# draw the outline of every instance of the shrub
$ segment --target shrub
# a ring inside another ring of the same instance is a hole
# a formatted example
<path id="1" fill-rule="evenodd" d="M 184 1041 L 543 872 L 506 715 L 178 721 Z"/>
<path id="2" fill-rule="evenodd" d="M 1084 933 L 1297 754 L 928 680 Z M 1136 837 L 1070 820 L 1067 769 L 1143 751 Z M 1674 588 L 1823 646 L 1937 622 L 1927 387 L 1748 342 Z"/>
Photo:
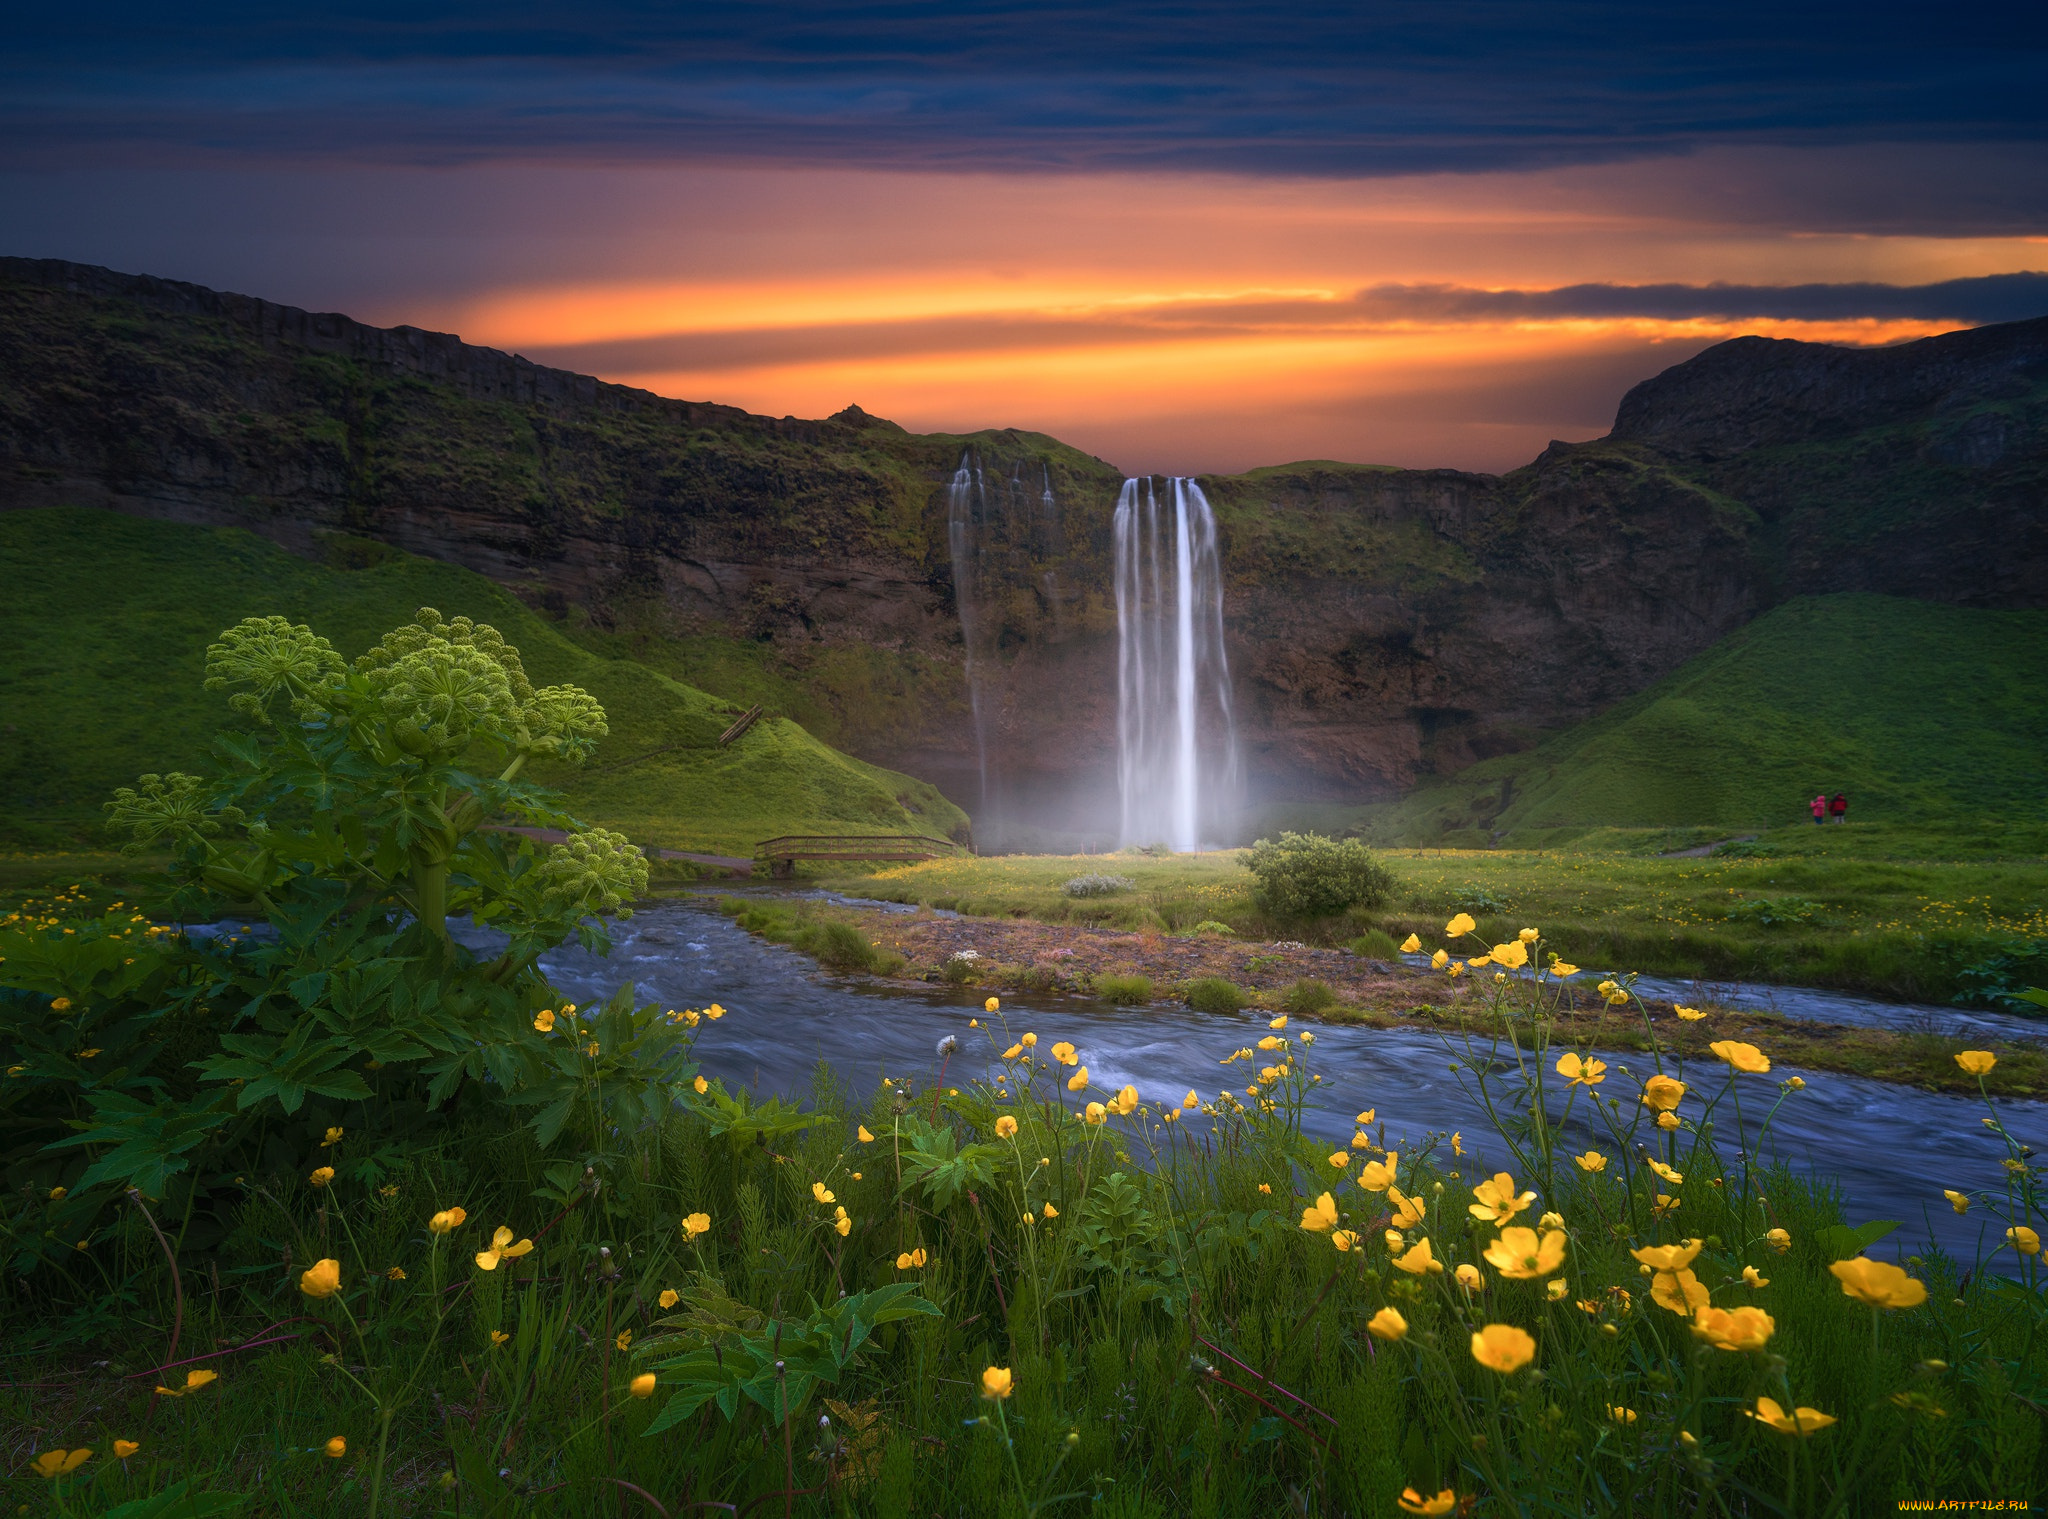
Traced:
<path id="1" fill-rule="evenodd" d="M 1132 889 L 1136 884 L 1131 878 L 1092 872 L 1074 877 L 1065 882 L 1062 888 L 1063 894 L 1072 898 L 1085 898 L 1105 896 Z"/>
<path id="2" fill-rule="evenodd" d="M 1189 983 L 1186 990 L 1186 997 L 1190 1007 L 1203 1012 L 1225 1014 L 1241 1011 L 1245 1004 L 1245 998 L 1241 990 L 1232 982 L 1219 977 L 1203 977 Z"/>
<path id="3" fill-rule="evenodd" d="M 1353 907 L 1373 907 L 1384 903 L 1395 884 L 1391 875 L 1358 840 L 1335 841 L 1320 835 L 1286 832 L 1276 841 L 1262 839 L 1240 855 L 1240 861 L 1256 877 L 1254 900 L 1263 911 L 1283 919 L 1308 919 L 1332 916 Z"/>
<path id="4" fill-rule="evenodd" d="M 1349 942 L 1348 947 L 1355 956 L 1391 961 L 1398 961 L 1400 954 L 1399 945 L 1391 935 L 1383 929 L 1368 929 Z"/>
<path id="5" fill-rule="evenodd" d="M 1302 978 L 1293 983 L 1283 996 L 1283 1006 L 1287 1012 L 1299 1015 L 1313 1015 L 1332 1005 L 1338 1000 L 1335 991 L 1325 982 L 1316 978 Z"/>
<path id="6" fill-rule="evenodd" d="M 1449 903 L 1458 910 L 1476 916 L 1505 914 L 1511 910 L 1513 904 L 1510 900 L 1484 888 L 1473 886 L 1467 886 L 1453 890 L 1449 895 Z"/>
<path id="7" fill-rule="evenodd" d="M 813 932 L 813 944 L 802 946 L 816 955 L 821 963 L 832 969 L 844 972 L 872 971 L 876 963 L 876 950 L 857 929 L 844 922 L 833 921 L 820 924 Z"/>
<path id="8" fill-rule="evenodd" d="M 1191 934 L 1206 936 L 1234 936 L 1235 930 L 1225 923 L 1211 919 L 1196 923 L 1189 931 Z"/>
<path id="9" fill-rule="evenodd" d="M 1122 1005 L 1134 1005 L 1151 1001 L 1154 996 L 1154 985 L 1149 977 L 1139 974 L 1097 976 L 1095 983 L 1096 994 L 1105 1000 Z"/>

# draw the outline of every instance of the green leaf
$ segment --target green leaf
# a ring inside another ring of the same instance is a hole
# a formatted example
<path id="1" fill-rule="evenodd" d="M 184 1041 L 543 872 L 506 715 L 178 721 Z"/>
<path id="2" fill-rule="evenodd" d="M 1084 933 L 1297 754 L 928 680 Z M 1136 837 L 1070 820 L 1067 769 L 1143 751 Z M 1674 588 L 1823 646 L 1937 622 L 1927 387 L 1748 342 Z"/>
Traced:
<path id="1" fill-rule="evenodd" d="M 121 1503 L 112 1508 L 98 1511 L 98 1519 L 214 1519 L 239 1512 L 249 1499 L 244 1495 L 205 1490 L 193 1491 L 194 1480 L 182 1480 L 153 1495 Z"/>
<path id="2" fill-rule="evenodd" d="M 1845 1260 L 1862 1253 L 1871 1246 L 1903 1226 L 1899 1221 L 1874 1220 L 1855 1227 L 1843 1225 L 1832 1226 L 1817 1232 L 1816 1239 L 1831 1260 Z"/>

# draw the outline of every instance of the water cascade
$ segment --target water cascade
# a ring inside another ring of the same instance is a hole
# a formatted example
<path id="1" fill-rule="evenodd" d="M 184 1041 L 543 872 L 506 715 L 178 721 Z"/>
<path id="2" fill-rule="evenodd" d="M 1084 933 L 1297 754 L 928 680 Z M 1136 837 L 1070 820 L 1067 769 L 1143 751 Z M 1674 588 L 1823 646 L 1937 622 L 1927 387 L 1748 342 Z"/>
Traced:
<path id="1" fill-rule="evenodd" d="M 964 454 L 948 488 L 948 535 L 954 592 L 963 637 L 964 663 L 976 749 L 978 776 L 977 821 L 983 821 L 989 805 L 988 742 L 977 654 L 980 625 L 978 586 L 981 522 L 986 516 L 986 495 L 980 463 L 971 452 Z"/>
<path id="2" fill-rule="evenodd" d="M 1222 631 L 1222 585 L 1213 511 L 1194 479 L 1170 477 L 1161 491 L 1151 477 L 1124 481 L 1114 517 L 1115 589 L 1118 624 L 1120 839 L 1126 847 L 1163 843 L 1185 852 L 1227 836 L 1238 804 L 1239 776 L 1228 666 Z"/>

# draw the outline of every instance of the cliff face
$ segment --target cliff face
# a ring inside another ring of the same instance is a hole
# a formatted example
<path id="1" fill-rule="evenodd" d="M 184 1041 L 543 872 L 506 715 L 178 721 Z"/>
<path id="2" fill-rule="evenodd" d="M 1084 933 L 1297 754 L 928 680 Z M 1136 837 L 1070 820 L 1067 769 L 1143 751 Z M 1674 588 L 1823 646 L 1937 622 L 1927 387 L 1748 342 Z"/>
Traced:
<path id="1" fill-rule="evenodd" d="M 1115 711 L 1110 522 L 1119 473 L 1041 434 L 914 435 L 857 410 L 810 422 L 656 397 L 409 328 L 382 329 L 186 285 L 54 262 L 0 260 L 0 506 L 90 504 L 175 520 L 244 526 L 312 556 L 370 537 L 485 572 L 588 641 L 614 640 L 720 694 L 768 700 L 855 754 L 935 780 L 978 815 L 984 843 L 1090 819 L 1114 778 Z M 1722 345 L 1630 391 L 1609 439 L 1551 449 L 1508 476 L 1301 465 L 1203 481 L 1217 509 L 1226 563 L 1226 630 L 1253 797 L 1373 798 L 1529 742 L 1643 686 L 1789 594 L 1856 588 L 1991 606 L 2048 603 L 2048 320 L 1865 351 L 1746 338 Z M 980 681 L 979 726 L 965 682 L 970 661 Z"/>

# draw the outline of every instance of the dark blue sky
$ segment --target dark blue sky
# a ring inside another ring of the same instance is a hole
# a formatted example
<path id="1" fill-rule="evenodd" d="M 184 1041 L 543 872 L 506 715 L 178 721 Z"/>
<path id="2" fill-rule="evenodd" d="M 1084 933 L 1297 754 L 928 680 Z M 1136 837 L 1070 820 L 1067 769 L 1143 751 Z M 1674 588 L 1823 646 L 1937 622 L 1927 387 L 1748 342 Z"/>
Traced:
<path id="1" fill-rule="evenodd" d="M 929 167 L 1186 169 L 1348 175 L 1539 166 L 1688 150 L 1709 143 L 2042 142 L 2048 128 L 2048 8 L 2037 4 L 1499 3 L 1495 0 L 1259 6 L 1149 1 L 1028 6 L 955 3 L 844 4 L 308 5 L 279 4 L 17 6 L 0 75 L 9 157 L 97 161 L 255 155 L 441 164 L 499 158 L 703 159 L 708 156 Z"/>

